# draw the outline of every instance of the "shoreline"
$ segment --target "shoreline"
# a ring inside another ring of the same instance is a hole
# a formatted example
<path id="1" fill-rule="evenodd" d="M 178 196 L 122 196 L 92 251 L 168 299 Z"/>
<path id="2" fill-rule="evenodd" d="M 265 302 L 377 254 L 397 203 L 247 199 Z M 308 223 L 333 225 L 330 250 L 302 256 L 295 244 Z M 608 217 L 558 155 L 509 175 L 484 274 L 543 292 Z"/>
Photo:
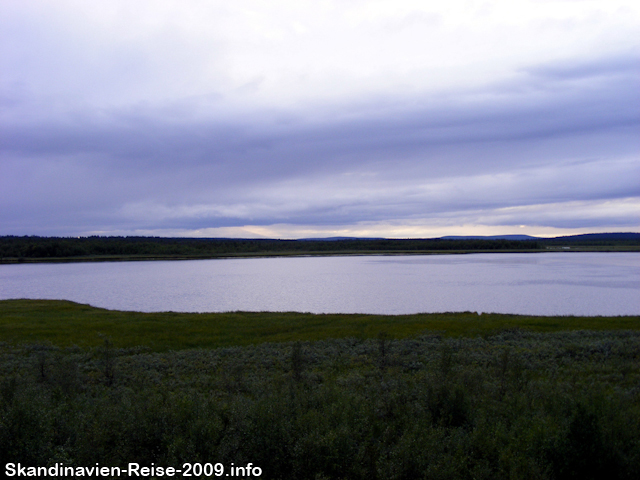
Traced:
<path id="1" fill-rule="evenodd" d="M 558 247 L 547 247 L 543 249 L 481 249 L 401 251 L 393 250 L 369 251 L 292 252 L 236 253 L 230 253 L 214 255 L 123 255 L 84 256 L 70 257 L 12 257 L 0 258 L 0 265 L 51 263 L 118 262 L 141 261 L 180 261 L 251 258 L 320 257 L 359 256 L 404 256 L 427 255 L 457 255 L 493 253 L 497 254 L 520 253 L 587 253 L 591 252 L 606 253 L 640 253 L 640 247 L 630 246 L 609 247 L 573 246 L 568 248 Z"/>
<path id="2" fill-rule="evenodd" d="M 248 312 L 244 311 L 200 313 L 164 312 L 145 312 L 110 310 L 65 300 L 0 299 L 0 338 L 7 343 L 49 344 L 59 347 L 97 347 L 107 338 L 118 348 L 147 347 L 154 351 L 179 350 L 197 348 L 215 348 L 299 341 L 305 342 L 344 338 L 370 339 L 383 338 L 403 339 L 427 334 L 453 338 L 484 337 L 507 331 L 515 331 L 547 333 L 581 330 L 640 330 L 640 315 L 608 316 L 544 316 L 465 312 L 424 313 L 397 315 L 363 314 L 319 314 L 299 312 Z"/>

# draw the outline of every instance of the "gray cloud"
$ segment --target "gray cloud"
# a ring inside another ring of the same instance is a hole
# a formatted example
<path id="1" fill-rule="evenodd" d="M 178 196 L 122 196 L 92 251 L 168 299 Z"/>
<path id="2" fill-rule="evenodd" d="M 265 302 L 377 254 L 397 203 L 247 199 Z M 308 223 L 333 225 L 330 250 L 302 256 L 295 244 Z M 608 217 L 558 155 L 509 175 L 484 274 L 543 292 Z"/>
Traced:
<path id="1" fill-rule="evenodd" d="M 431 221 L 435 224 L 535 225 L 565 229 L 609 226 L 639 230 L 640 220 L 633 207 L 640 197 L 639 127 L 640 123 L 640 60 L 634 52 L 542 63 L 521 68 L 508 79 L 475 86 L 434 89 L 404 95 L 397 91 L 300 105 L 290 108 L 230 107 L 224 95 L 213 92 L 146 102 L 139 91 L 154 71 L 147 66 L 155 57 L 109 45 L 111 64 L 87 72 L 95 78 L 103 69 L 123 83 L 128 74 L 139 80 L 131 87 L 121 84 L 124 100 L 106 105 L 86 100 L 103 94 L 89 91 L 78 79 L 78 99 L 73 101 L 62 70 L 50 62 L 42 70 L 56 72 L 51 93 L 37 93 L 37 82 L 4 82 L 0 99 L 0 234 L 76 234 L 97 231 L 189 231 L 206 228 L 280 224 L 313 225 L 354 225 L 359 223 Z M 66 46 L 62 65 L 79 66 L 96 50 Z M 259 91 L 267 77 L 246 84 L 248 90 Z M 41 83 L 36 63 L 27 67 Z M 46 39 L 32 40 L 42 47 Z"/>

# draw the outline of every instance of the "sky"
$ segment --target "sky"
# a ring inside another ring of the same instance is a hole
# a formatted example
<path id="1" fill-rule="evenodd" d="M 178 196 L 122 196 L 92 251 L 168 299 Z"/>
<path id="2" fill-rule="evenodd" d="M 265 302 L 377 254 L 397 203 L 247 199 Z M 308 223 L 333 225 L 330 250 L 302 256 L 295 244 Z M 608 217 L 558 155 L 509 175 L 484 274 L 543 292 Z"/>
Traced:
<path id="1" fill-rule="evenodd" d="M 441 1 L 259 0 L 0 0 L 0 235 L 82 236 L 119 235 L 297 238 L 343 236 L 394 238 L 518 234 L 549 236 L 602 232 L 640 232 L 640 6 L 636 1 L 454 0 Z"/>

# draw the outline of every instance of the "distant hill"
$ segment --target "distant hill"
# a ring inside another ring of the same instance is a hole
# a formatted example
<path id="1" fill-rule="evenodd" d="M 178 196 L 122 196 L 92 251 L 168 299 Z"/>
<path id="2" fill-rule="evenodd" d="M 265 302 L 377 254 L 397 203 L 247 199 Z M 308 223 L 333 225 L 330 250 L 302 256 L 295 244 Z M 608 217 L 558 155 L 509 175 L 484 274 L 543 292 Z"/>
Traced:
<path id="1" fill-rule="evenodd" d="M 472 240 L 476 239 L 487 240 L 536 240 L 540 239 L 537 237 L 527 235 L 499 235 L 495 236 L 448 236 L 440 237 L 440 239 L 445 240 Z"/>
<path id="2" fill-rule="evenodd" d="M 640 233 L 628 232 L 623 232 L 619 233 L 607 233 L 587 234 L 557 237 L 553 238 L 542 238 L 538 240 L 541 245 L 552 246 L 575 246 L 612 247 L 614 246 L 621 247 L 625 246 L 636 247 L 640 244 Z"/>
<path id="3" fill-rule="evenodd" d="M 622 233 L 604 233 L 586 234 L 556 237 L 547 239 L 542 238 L 539 240 L 558 240 L 575 242 L 573 241 L 589 241 L 612 240 L 640 240 L 640 233 L 630 232 L 624 232 Z"/>
<path id="4" fill-rule="evenodd" d="M 640 241 L 640 233 L 630 232 L 618 232 L 614 233 L 603 233 L 585 234 L 554 237 L 537 237 L 525 235 L 509 235 L 487 236 L 445 236 L 440 238 L 443 240 L 471 240 L 475 239 L 488 240 L 533 240 L 540 241 L 544 243 L 583 243 L 592 244 L 596 242 L 609 242 L 616 241 L 633 242 Z"/>
<path id="5" fill-rule="evenodd" d="M 385 238 L 379 237 L 342 237 L 336 236 L 338 237 L 328 237 L 306 238 L 298 239 L 298 241 L 344 241 L 355 240 L 353 241 L 360 240 L 386 240 Z"/>

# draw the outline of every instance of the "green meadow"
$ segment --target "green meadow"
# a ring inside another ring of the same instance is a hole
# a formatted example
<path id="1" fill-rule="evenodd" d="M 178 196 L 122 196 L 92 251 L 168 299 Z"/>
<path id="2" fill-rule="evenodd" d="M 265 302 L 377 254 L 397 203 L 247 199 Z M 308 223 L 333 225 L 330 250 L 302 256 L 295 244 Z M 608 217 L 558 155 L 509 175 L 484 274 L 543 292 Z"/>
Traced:
<path id="1" fill-rule="evenodd" d="M 466 313 L 403 315 L 318 315 L 299 313 L 142 313 L 104 310 L 67 301 L 7 300 L 0 302 L 0 469 L 10 462 L 27 466 L 125 466 L 132 461 L 144 466 L 184 468 L 184 463 L 217 465 L 215 471 L 241 478 L 259 478 L 230 467 L 252 465 L 263 479 L 342 480 L 487 479 L 640 479 L 640 317 L 543 317 Z"/>
<path id="2" fill-rule="evenodd" d="M 595 317 L 507 315 L 503 314 L 478 314 L 474 312 L 402 315 L 324 314 L 281 312 L 178 313 L 172 312 L 148 313 L 108 310 L 67 301 L 51 300 L 2 300 L 0 304 L 0 340 L 16 343 L 47 343 L 61 347 L 77 346 L 85 348 L 99 346 L 107 336 L 117 348 L 144 346 L 154 351 L 178 350 L 188 348 L 213 348 L 250 345 L 269 342 L 311 341 L 351 337 L 361 339 L 376 338 L 382 334 L 395 339 L 407 338 L 425 333 L 437 333 L 447 337 L 469 337 L 494 334 L 501 331 L 515 328 L 533 332 L 553 332 L 575 330 L 640 330 L 640 316 Z"/>

